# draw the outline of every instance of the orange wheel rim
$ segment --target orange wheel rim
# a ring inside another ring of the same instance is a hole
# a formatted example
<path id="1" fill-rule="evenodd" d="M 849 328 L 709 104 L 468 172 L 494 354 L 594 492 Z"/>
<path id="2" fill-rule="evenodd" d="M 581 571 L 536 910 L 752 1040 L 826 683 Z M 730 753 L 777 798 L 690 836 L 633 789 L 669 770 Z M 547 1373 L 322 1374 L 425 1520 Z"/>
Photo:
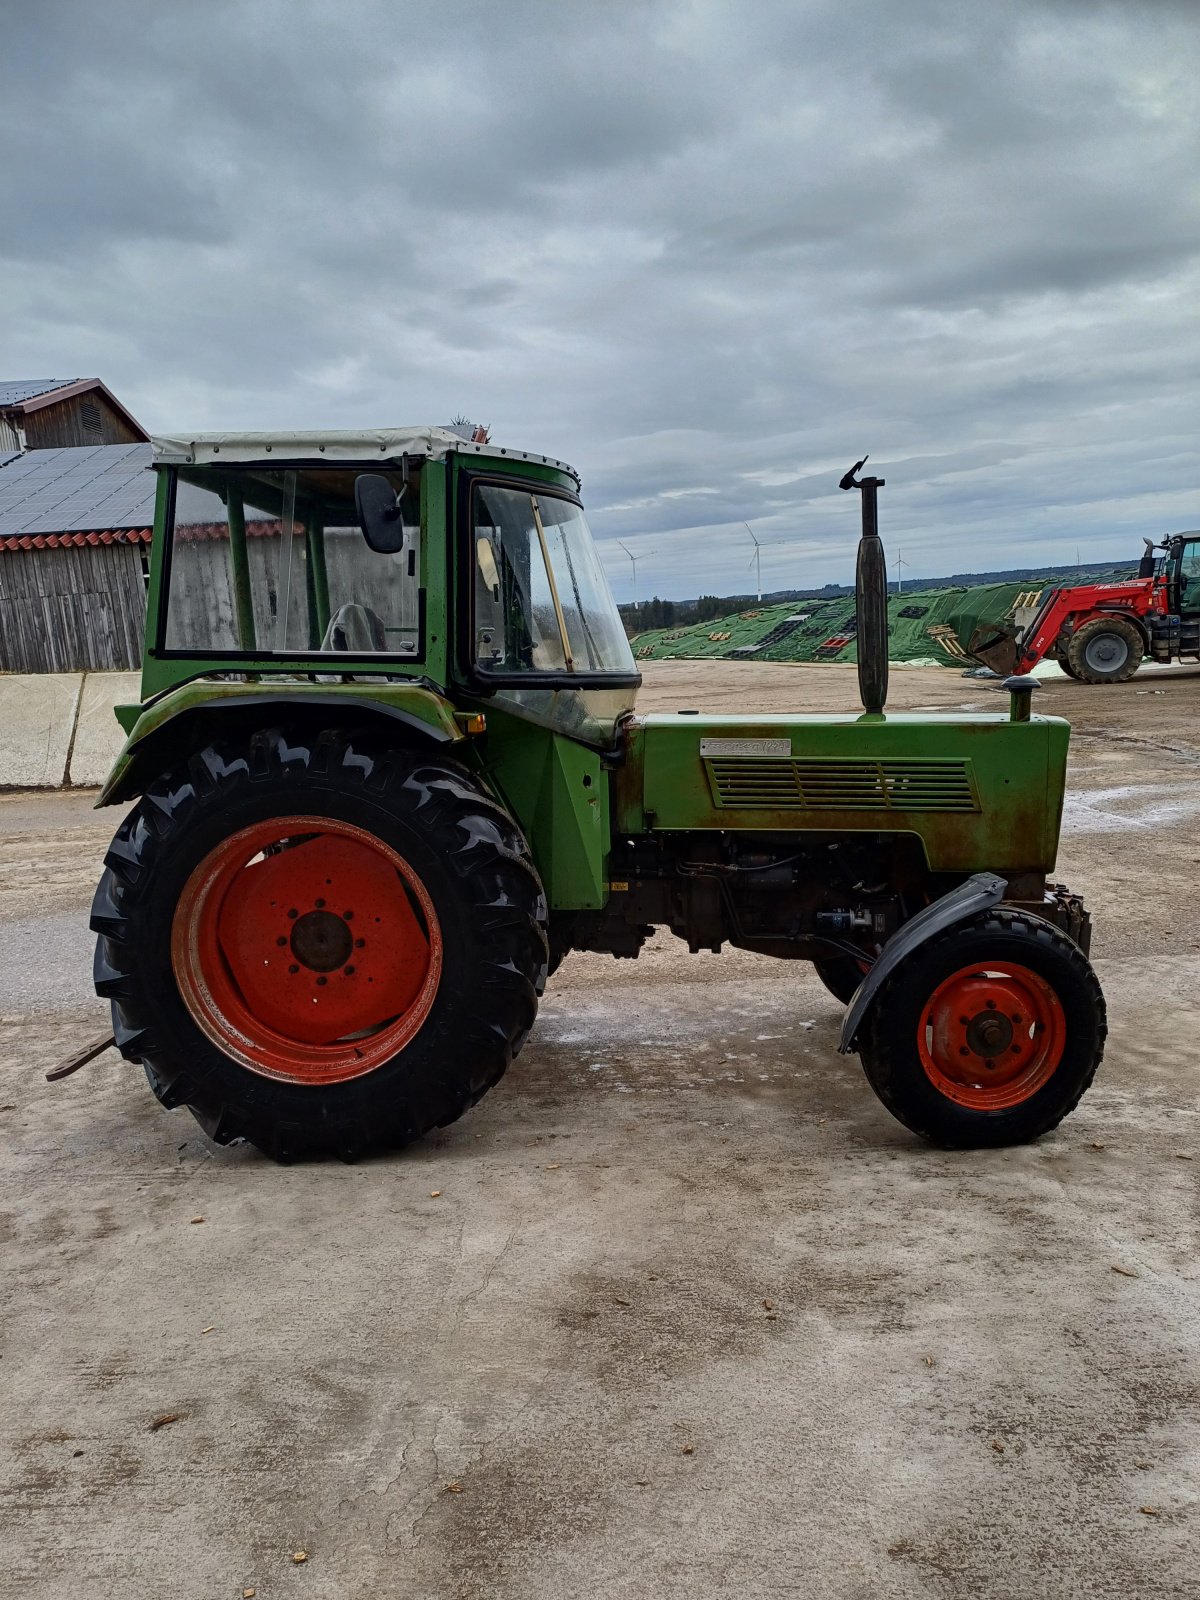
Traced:
<path id="1" fill-rule="evenodd" d="M 1031 1098 L 1048 1082 L 1059 1065 L 1066 1042 L 1066 1020 L 1060 1000 L 1051 985 L 1030 969 L 1017 963 L 999 962 L 959 969 L 939 985 L 924 1008 L 917 1031 L 918 1051 L 927 1077 L 938 1091 L 959 1105 L 981 1112 L 1008 1109 Z"/>
<path id="2" fill-rule="evenodd" d="M 325 1086 L 365 1075 L 398 1053 L 415 1035 L 432 1009 L 442 970 L 443 940 L 432 901 L 419 876 L 404 858 L 372 834 L 349 823 L 311 816 L 285 816 L 244 828 L 218 844 L 192 872 L 180 898 L 172 924 L 171 959 L 181 997 L 198 1026 L 226 1054 L 263 1076 L 300 1085 Z"/>

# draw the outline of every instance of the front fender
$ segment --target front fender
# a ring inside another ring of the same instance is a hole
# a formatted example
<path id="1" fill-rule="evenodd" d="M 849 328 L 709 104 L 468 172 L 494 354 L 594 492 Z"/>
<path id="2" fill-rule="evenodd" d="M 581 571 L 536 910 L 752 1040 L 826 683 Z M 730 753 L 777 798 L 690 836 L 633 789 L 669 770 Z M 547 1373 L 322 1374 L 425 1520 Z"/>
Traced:
<path id="1" fill-rule="evenodd" d="M 924 908 L 900 928 L 886 944 L 850 1001 L 843 1024 L 839 1048 L 841 1054 L 850 1053 L 855 1047 L 859 1030 L 874 997 L 889 974 L 920 945 L 946 929 L 998 904 L 1007 890 L 1007 880 L 993 873 L 976 873 L 957 888 Z"/>

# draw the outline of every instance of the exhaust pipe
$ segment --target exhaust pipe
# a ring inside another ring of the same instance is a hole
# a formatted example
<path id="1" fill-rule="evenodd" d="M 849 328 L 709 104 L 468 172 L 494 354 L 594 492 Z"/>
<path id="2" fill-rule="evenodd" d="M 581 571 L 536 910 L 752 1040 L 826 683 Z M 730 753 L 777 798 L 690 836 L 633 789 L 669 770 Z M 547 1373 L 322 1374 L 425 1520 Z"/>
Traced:
<path id="1" fill-rule="evenodd" d="M 868 457 L 864 457 L 841 478 L 839 486 L 842 490 L 859 489 L 861 493 L 862 530 L 858 548 L 856 568 L 856 598 L 858 677 L 860 696 L 865 712 L 872 714 L 881 714 L 886 703 L 889 676 L 886 560 L 878 529 L 877 490 L 885 485 L 885 480 L 875 477 L 857 478 Z"/>

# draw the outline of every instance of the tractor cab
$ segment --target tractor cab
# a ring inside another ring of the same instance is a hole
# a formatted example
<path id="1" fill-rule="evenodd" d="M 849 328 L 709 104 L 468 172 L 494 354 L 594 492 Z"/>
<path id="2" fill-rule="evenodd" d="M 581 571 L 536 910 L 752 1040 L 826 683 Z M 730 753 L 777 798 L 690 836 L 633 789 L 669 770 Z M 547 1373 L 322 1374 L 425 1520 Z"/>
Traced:
<path id="1" fill-rule="evenodd" d="M 1163 546 L 1165 557 L 1162 570 L 1166 580 L 1168 610 L 1183 618 L 1200 619 L 1200 531 L 1190 530 L 1170 537 Z"/>
<path id="2" fill-rule="evenodd" d="M 611 742 L 616 717 L 630 708 L 640 679 L 580 503 L 578 478 L 566 464 L 526 452 L 505 452 L 434 427 L 368 435 L 215 435 L 157 442 L 155 463 L 161 472 L 142 699 L 198 677 L 334 680 L 345 674 L 370 682 L 421 680 L 510 707 L 515 713 L 578 733 L 592 725 L 599 742 Z"/>

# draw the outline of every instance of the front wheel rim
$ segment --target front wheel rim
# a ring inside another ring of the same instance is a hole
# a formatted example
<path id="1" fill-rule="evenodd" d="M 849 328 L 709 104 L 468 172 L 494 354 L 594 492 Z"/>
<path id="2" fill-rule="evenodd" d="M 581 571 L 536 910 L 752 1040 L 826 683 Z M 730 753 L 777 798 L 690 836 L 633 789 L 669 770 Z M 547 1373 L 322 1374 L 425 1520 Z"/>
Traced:
<path id="1" fill-rule="evenodd" d="M 1066 1042 L 1066 1020 L 1062 1004 L 1051 984 L 1027 967 L 1016 962 L 992 961 L 959 969 L 939 985 L 922 1011 L 917 1030 L 918 1053 L 927 1078 L 948 1099 L 968 1109 L 985 1112 L 1005 1110 L 1028 1101 L 1044 1087 L 1060 1065 Z"/>
<path id="2" fill-rule="evenodd" d="M 180 897 L 172 924 L 171 961 L 181 998 L 197 1025 L 223 1053 L 262 1076 L 298 1085 L 320 1087 L 348 1081 L 375 1070 L 409 1044 L 429 1016 L 442 974 L 443 940 L 432 901 L 419 875 L 401 855 L 367 830 L 329 818 L 297 815 L 270 819 L 238 831 L 221 842 L 193 870 Z"/>
<path id="3" fill-rule="evenodd" d="M 1130 648 L 1128 641 L 1119 634 L 1105 632 L 1094 637 L 1086 643 L 1084 652 L 1085 660 L 1090 669 L 1097 672 L 1109 672 L 1118 671 L 1125 666 L 1129 658 Z"/>

